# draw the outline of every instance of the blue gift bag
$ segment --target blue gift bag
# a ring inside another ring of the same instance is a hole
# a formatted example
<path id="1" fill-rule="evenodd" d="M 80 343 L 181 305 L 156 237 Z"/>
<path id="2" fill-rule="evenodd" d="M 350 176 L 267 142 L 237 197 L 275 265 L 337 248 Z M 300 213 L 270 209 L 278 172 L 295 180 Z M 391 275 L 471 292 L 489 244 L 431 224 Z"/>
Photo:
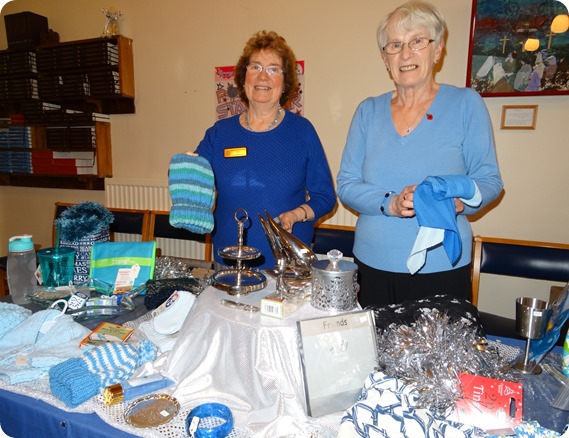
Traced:
<path id="1" fill-rule="evenodd" d="M 130 286 L 135 287 L 141 286 L 154 276 L 156 253 L 156 241 L 149 242 L 106 242 L 102 243 L 96 242 L 92 248 L 91 255 L 90 278 L 98 280 L 115 286 L 120 271 L 122 273 L 130 271 L 135 274 L 129 278 L 131 281 Z"/>

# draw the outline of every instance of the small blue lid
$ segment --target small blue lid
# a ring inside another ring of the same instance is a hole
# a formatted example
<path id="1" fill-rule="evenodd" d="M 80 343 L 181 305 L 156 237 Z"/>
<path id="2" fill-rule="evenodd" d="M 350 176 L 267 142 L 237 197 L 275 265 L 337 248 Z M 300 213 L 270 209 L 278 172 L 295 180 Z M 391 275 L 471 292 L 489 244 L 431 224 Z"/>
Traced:
<path id="1" fill-rule="evenodd" d="M 34 244 L 32 240 L 32 235 L 22 235 L 20 236 L 14 236 L 9 239 L 9 251 L 27 251 L 34 250 Z"/>

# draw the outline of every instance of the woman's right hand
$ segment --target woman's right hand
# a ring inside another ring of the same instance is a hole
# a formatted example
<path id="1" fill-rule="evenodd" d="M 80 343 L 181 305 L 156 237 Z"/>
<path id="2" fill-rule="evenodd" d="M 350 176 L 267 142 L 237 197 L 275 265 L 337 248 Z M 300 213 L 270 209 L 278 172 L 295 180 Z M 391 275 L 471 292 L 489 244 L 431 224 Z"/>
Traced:
<path id="1" fill-rule="evenodd" d="M 389 206 L 389 212 L 390 216 L 395 216 L 405 218 L 415 217 L 415 213 L 413 199 L 414 192 L 417 186 L 416 184 L 411 186 L 406 186 L 398 195 L 394 195 Z"/>

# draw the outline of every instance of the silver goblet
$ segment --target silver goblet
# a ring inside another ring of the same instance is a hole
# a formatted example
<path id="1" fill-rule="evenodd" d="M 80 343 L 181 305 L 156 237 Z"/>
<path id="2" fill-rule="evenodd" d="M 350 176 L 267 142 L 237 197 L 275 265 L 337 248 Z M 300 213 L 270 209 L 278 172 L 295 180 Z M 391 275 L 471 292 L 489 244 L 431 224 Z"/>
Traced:
<path id="1" fill-rule="evenodd" d="M 526 338 L 526 344 L 524 356 L 515 363 L 514 368 L 525 374 L 540 374 L 542 370 L 540 366 L 534 361 L 529 359 L 530 345 L 531 341 L 541 339 L 544 337 L 552 312 L 550 305 L 545 301 L 534 298 L 516 298 L 516 332 L 521 336 Z"/>

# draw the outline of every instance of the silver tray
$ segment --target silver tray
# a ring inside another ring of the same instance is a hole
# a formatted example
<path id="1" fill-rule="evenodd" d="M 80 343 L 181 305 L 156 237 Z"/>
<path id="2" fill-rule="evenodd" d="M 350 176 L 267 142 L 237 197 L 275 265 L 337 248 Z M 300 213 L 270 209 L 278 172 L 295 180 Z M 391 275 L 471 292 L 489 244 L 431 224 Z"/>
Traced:
<path id="1" fill-rule="evenodd" d="M 233 269 L 225 269 L 216 272 L 212 277 L 212 282 L 213 286 L 232 295 L 238 296 L 262 289 L 266 286 L 266 279 L 265 275 L 258 271 Z"/>

